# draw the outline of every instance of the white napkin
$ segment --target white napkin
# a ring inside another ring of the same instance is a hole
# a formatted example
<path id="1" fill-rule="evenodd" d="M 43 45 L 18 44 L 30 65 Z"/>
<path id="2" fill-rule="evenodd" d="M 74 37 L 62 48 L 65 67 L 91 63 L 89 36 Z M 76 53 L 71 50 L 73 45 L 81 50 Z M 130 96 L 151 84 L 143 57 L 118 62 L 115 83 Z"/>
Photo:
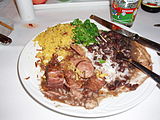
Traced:
<path id="1" fill-rule="evenodd" d="M 16 0 L 16 2 L 20 16 L 22 19 L 22 20 L 26 21 L 33 20 L 35 16 L 35 14 L 33 6 L 32 0 Z"/>

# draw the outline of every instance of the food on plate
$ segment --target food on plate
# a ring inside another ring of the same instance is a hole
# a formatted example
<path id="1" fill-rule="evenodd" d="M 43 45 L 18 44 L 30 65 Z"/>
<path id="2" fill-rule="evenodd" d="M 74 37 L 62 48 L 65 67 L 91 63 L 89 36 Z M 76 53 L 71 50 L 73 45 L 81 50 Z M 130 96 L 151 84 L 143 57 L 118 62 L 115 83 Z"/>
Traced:
<path id="1" fill-rule="evenodd" d="M 53 27 L 48 28 L 47 30 L 41 33 L 34 39 L 35 45 L 37 45 L 41 48 L 37 50 L 36 58 L 38 59 L 35 66 L 39 65 L 41 69 L 44 73 L 41 79 L 40 89 L 44 96 L 50 99 L 50 100 L 57 101 L 74 106 L 81 106 L 87 109 L 92 109 L 98 106 L 101 100 L 107 97 L 112 96 L 116 96 L 123 92 L 127 92 L 135 90 L 146 80 L 147 76 L 128 62 L 120 59 L 116 59 L 116 55 L 121 51 L 124 55 L 124 56 L 130 59 L 131 58 L 139 62 L 148 68 L 152 69 L 150 56 L 142 45 L 130 40 L 126 37 L 113 31 L 99 30 L 95 24 L 90 22 L 90 19 L 83 22 L 76 18 L 73 22 L 64 24 L 59 24 Z"/>

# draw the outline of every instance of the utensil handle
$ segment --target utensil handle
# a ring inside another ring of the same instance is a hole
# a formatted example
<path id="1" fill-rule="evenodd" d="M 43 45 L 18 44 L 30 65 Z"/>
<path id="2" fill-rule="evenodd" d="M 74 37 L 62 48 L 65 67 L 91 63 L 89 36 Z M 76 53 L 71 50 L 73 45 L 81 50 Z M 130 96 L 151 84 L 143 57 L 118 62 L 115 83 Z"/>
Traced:
<path id="1" fill-rule="evenodd" d="M 95 15 L 91 15 L 90 18 L 91 19 L 95 20 L 95 21 L 103 26 L 108 28 L 114 31 L 117 31 L 122 29 L 122 28 L 114 24 L 99 17 Z"/>
<path id="2" fill-rule="evenodd" d="M 108 28 L 121 34 L 124 35 L 129 38 L 141 44 L 142 45 L 143 45 L 152 49 L 155 50 L 160 53 L 160 44 L 152 41 L 146 38 L 142 37 L 137 34 L 131 32 L 125 29 L 124 29 L 121 27 L 115 24 L 105 20 L 95 15 L 91 15 L 90 18 L 91 19 L 95 20 L 96 22 Z"/>
<path id="3" fill-rule="evenodd" d="M 9 25 L 8 25 L 5 23 L 1 21 L 0 20 L 0 25 L 1 25 L 11 30 L 14 30 L 14 28 Z"/>
<path id="4" fill-rule="evenodd" d="M 12 39 L 0 33 L 0 43 L 4 45 L 7 45 L 11 43 L 12 41 Z"/>
<path id="5" fill-rule="evenodd" d="M 140 36 L 137 34 L 136 33 L 133 37 L 133 41 L 134 40 L 139 43 L 145 46 L 155 50 L 160 53 L 160 44 L 145 38 Z"/>
<path id="6" fill-rule="evenodd" d="M 144 66 L 137 62 L 133 60 L 131 62 L 132 66 L 133 65 L 137 68 L 144 72 L 145 73 L 149 76 L 155 81 L 159 84 L 160 84 L 160 76 L 157 74 L 153 72 Z"/>
<path id="7" fill-rule="evenodd" d="M 155 27 L 160 27 L 160 24 L 154 24 Z"/>

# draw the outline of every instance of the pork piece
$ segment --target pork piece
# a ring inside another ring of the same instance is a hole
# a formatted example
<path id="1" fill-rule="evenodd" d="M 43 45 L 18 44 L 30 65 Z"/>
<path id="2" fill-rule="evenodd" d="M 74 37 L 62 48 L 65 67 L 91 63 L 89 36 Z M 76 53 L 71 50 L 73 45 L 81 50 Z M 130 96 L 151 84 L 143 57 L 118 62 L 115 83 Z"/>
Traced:
<path id="1" fill-rule="evenodd" d="M 94 68 L 91 62 L 89 61 L 85 61 L 87 60 L 83 61 L 80 61 L 77 65 L 77 69 L 80 71 L 79 74 L 82 78 L 88 78 L 94 75 Z"/>
<path id="2" fill-rule="evenodd" d="M 84 80 L 82 79 L 76 80 L 76 77 L 74 72 L 70 70 L 66 71 L 65 71 L 66 85 L 68 87 L 69 87 L 72 94 L 75 98 L 76 99 L 81 99 L 83 97 L 81 89 L 83 84 L 84 84 Z"/>
<path id="3" fill-rule="evenodd" d="M 66 85 L 68 87 L 74 89 L 81 88 L 81 87 L 83 83 L 84 82 L 80 80 L 76 80 L 76 76 L 74 72 L 71 70 L 67 70 L 63 73 L 65 73 Z"/>
<path id="4" fill-rule="evenodd" d="M 86 57 L 82 56 L 84 57 L 79 56 L 75 56 L 77 55 L 73 56 L 70 60 L 71 63 L 76 67 L 79 72 L 78 73 L 80 77 L 84 78 L 88 78 L 94 75 L 94 66 L 93 66 L 91 61 Z"/>
<path id="5" fill-rule="evenodd" d="M 49 63 L 46 67 L 45 75 L 46 77 L 47 86 L 50 88 L 58 88 L 63 86 L 65 80 L 63 71 L 62 71 L 59 63 L 57 59 L 58 56 L 53 54 L 51 61 Z"/>
<path id="6" fill-rule="evenodd" d="M 102 78 L 102 80 L 97 78 L 96 76 L 92 76 L 86 83 L 84 86 L 84 87 L 93 91 L 97 91 L 101 89 L 105 84 L 105 82 Z"/>
<path id="7" fill-rule="evenodd" d="M 77 66 L 79 62 L 83 61 L 87 61 L 91 62 L 87 57 L 75 55 L 68 60 L 75 66 Z"/>
<path id="8" fill-rule="evenodd" d="M 84 52 L 83 47 L 82 49 L 79 45 L 75 44 L 71 44 L 71 48 L 78 54 L 82 56 L 85 56 L 85 50 Z"/>
<path id="9" fill-rule="evenodd" d="M 49 98 L 53 100 L 61 96 L 61 94 L 59 92 L 55 91 L 46 91 L 48 92 L 44 91 L 43 92 L 47 98 Z"/>
<path id="10" fill-rule="evenodd" d="M 51 69 L 54 67 L 56 67 L 60 66 L 60 64 L 57 58 L 59 57 L 57 56 L 59 55 L 53 54 L 51 59 L 49 63 L 46 67 L 48 69 L 52 68 Z"/>
<path id="11" fill-rule="evenodd" d="M 52 68 L 54 69 L 50 69 L 49 71 L 46 71 L 46 75 L 47 85 L 49 88 L 59 88 L 63 87 L 65 80 L 63 71 L 62 71 L 58 69 Z"/>

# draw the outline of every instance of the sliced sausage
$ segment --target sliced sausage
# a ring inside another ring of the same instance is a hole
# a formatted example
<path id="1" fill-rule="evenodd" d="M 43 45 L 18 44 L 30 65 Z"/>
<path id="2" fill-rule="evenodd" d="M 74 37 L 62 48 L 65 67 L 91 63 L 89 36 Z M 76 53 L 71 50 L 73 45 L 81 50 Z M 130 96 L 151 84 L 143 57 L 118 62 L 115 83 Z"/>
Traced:
<path id="1" fill-rule="evenodd" d="M 85 56 L 85 52 L 84 49 L 79 46 L 80 45 L 75 44 L 71 44 L 71 48 L 78 54 L 82 56 Z"/>
<path id="2" fill-rule="evenodd" d="M 79 73 L 80 76 L 84 78 L 88 78 L 94 75 L 94 68 L 91 62 L 84 60 L 86 61 L 82 61 L 77 64 L 77 68 L 80 72 Z"/>
<path id="3" fill-rule="evenodd" d="M 69 61 L 75 66 L 77 66 L 78 63 L 82 61 L 87 61 L 91 62 L 87 57 L 75 55 L 74 57 L 73 55 L 72 59 L 71 57 Z"/>

